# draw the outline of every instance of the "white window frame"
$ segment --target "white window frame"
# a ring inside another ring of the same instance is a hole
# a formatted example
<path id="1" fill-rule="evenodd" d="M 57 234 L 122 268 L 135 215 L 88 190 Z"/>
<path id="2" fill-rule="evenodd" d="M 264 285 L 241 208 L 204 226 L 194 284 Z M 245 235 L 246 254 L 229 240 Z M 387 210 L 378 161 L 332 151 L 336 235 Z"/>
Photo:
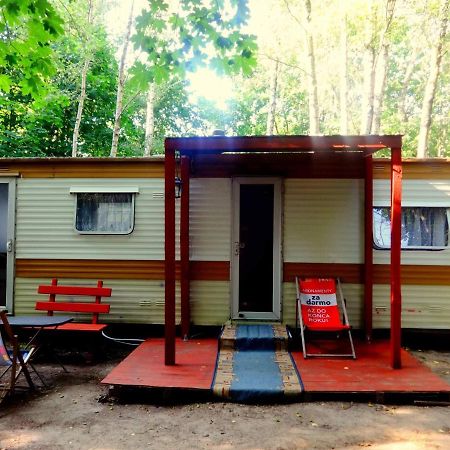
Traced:
<path id="1" fill-rule="evenodd" d="M 439 251 L 446 250 L 450 249 L 450 235 L 447 242 L 447 245 L 441 246 L 413 246 L 401 247 L 401 251 Z M 402 210 L 405 208 L 442 208 L 446 209 L 448 224 L 450 228 L 450 208 L 448 205 L 436 204 L 423 205 L 411 204 L 409 202 L 406 204 L 402 204 Z M 382 247 L 378 246 L 375 240 L 375 232 L 373 232 L 373 249 L 383 251 L 391 249 L 391 244 L 387 247 Z M 373 206 L 373 210 L 377 208 L 388 208 L 392 207 L 388 204 L 382 203 L 384 204 L 378 204 Z"/>
<path id="2" fill-rule="evenodd" d="M 139 188 L 136 186 L 75 186 L 70 188 L 70 194 L 74 194 L 74 212 L 73 227 L 75 232 L 81 235 L 129 235 L 134 231 L 135 223 L 135 197 L 139 192 Z M 76 225 L 77 221 L 78 194 L 131 194 L 131 227 L 126 231 L 120 231 L 116 232 L 112 231 L 88 231 L 78 230 Z"/>

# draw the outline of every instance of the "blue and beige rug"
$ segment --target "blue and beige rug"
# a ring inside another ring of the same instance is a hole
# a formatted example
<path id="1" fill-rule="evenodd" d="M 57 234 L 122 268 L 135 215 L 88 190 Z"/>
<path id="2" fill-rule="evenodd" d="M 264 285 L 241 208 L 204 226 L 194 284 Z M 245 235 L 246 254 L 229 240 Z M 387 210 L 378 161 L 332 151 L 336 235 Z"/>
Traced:
<path id="1" fill-rule="evenodd" d="M 227 325 L 222 332 L 215 376 L 213 382 L 213 391 L 216 396 L 226 399 L 240 402 L 279 401 L 284 401 L 298 397 L 303 390 L 302 382 L 287 348 L 288 338 L 286 328 L 281 325 Z"/>

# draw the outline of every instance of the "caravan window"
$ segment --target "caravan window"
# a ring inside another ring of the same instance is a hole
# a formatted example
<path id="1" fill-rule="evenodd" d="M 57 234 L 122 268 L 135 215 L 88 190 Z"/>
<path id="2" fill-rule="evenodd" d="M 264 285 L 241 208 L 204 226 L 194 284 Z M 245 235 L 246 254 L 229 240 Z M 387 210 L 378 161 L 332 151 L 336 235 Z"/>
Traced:
<path id="1" fill-rule="evenodd" d="M 106 189 L 96 188 L 95 192 L 91 192 L 95 189 L 81 188 L 77 187 L 71 189 L 71 193 L 76 194 L 75 230 L 82 234 L 130 234 L 134 228 L 134 211 L 135 195 L 139 189 L 126 188 L 122 189 Z"/>
<path id="2" fill-rule="evenodd" d="M 439 250 L 448 247 L 449 217 L 449 209 L 442 207 L 403 207 L 401 220 L 402 222 L 402 238 L 401 243 L 402 249 Z M 386 207 L 375 207 L 373 210 L 373 231 L 374 247 L 378 249 L 389 249 L 391 244 L 390 215 L 390 208 Z"/>
<path id="3" fill-rule="evenodd" d="M 76 220 L 76 230 L 82 233 L 121 234 L 128 234 L 132 232 L 134 225 L 134 209 L 133 194 L 127 193 L 77 193 Z"/>

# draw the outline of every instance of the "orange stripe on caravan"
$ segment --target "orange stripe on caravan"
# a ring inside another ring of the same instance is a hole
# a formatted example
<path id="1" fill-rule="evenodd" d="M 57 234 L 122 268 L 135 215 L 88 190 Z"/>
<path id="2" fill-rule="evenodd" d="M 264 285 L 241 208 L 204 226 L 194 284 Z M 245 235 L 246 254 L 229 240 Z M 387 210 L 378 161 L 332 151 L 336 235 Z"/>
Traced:
<path id="1" fill-rule="evenodd" d="M 292 263 L 284 263 L 284 267 L 283 282 L 290 282 L 294 280 L 295 276 L 310 277 L 339 277 L 343 283 L 364 284 L 364 279 L 363 264 Z M 450 286 L 450 266 L 436 265 L 401 265 L 401 283 L 407 285 L 433 285 Z M 386 264 L 376 264 L 373 266 L 374 274 L 374 284 L 390 284 L 390 265 Z"/>
<path id="2" fill-rule="evenodd" d="M 53 159 L 43 158 L 44 159 L 26 160 L 22 161 L 12 160 L 0 161 L 0 171 L 4 170 L 4 173 L 13 172 L 19 172 L 22 178 L 134 178 L 164 178 L 164 159 L 157 160 L 139 159 L 130 161 L 129 159 L 105 159 L 85 158 L 71 159 L 57 158 Z"/>
<path id="3" fill-rule="evenodd" d="M 24 259 L 16 259 L 16 276 L 26 278 L 74 278 L 97 279 L 164 280 L 164 260 L 100 260 Z M 230 265 L 228 261 L 191 261 L 190 266 L 191 280 L 229 281 L 230 277 Z M 177 277 L 179 280 L 179 264 L 177 264 Z"/>
<path id="4" fill-rule="evenodd" d="M 16 276 L 26 278 L 74 278 L 97 279 L 164 280 L 164 261 L 98 260 L 68 260 L 16 259 Z M 284 262 L 283 282 L 292 282 L 296 276 L 311 277 L 340 277 L 343 283 L 364 284 L 363 264 L 354 264 L 300 263 Z M 406 285 L 435 285 L 450 286 L 450 266 L 436 265 L 402 265 L 402 283 Z M 230 281 L 230 263 L 226 261 L 190 261 L 190 280 Z M 374 264 L 374 284 L 390 284 L 390 266 L 386 264 Z M 177 264 L 177 277 L 179 280 L 179 264 Z"/>
<path id="5" fill-rule="evenodd" d="M 415 159 L 409 160 L 407 159 L 402 161 L 404 179 L 415 179 L 419 180 L 426 179 L 446 179 L 450 178 L 450 160 L 446 159 L 433 159 L 419 160 Z M 374 159 L 373 164 L 373 175 L 375 179 L 390 179 L 390 159 Z"/>
<path id="6" fill-rule="evenodd" d="M 195 177 L 228 177 L 238 174 L 273 174 L 290 178 L 363 178 L 364 173 L 362 164 L 346 163 L 342 166 L 344 160 L 341 155 L 338 160 L 329 155 L 323 158 L 318 157 L 312 158 L 306 154 L 300 155 L 294 155 L 286 154 L 281 160 L 278 155 L 215 155 L 203 156 L 196 159 Z M 12 159 L 5 158 L 0 161 L 0 174 L 14 176 L 18 173 L 25 178 L 164 178 L 164 159 L 134 158 L 60 158 Z M 425 160 L 405 159 L 403 163 L 404 179 L 450 179 L 450 159 L 429 159 Z M 390 179 L 390 159 L 374 159 L 374 179 Z M 346 157 L 351 159 L 351 155 Z"/>
<path id="7" fill-rule="evenodd" d="M 401 265 L 401 283 L 407 285 L 431 285 L 450 286 L 450 266 L 438 265 Z M 374 265 L 374 284 L 390 284 L 390 265 Z"/>
<path id="8" fill-rule="evenodd" d="M 200 280 L 223 281 L 230 281 L 230 261 L 190 261 L 190 280 Z"/>
<path id="9" fill-rule="evenodd" d="M 75 278 L 98 279 L 143 279 L 164 280 L 164 261 L 139 261 L 117 260 L 85 260 L 63 259 L 16 259 L 16 276 L 27 278 Z"/>
<path id="10" fill-rule="evenodd" d="M 363 264 L 346 264 L 332 263 L 328 264 L 324 263 L 303 263 L 285 262 L 284 265 L 283 282 L 293 282 L 296 276 L 305 277 L 338 277 L 345 283 L 362 284 L 364 279 Z"/>

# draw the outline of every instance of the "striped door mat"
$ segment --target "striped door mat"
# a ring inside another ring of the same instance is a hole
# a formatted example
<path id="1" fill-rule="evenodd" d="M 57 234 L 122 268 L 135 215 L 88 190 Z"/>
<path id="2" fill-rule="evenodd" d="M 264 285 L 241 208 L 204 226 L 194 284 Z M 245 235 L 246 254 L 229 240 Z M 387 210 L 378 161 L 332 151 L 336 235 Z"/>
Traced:
<path id="1" fill-rule="evenodd" d="M 215 375 L 212 386 L 214 394 L 222 398 L 240 402 L 263 402 L 293 400 L 300 395 L 303 389 L 301 380 L 287 348 L 288 338 L 286 329 L 281 325 L 227 325 L 223 330 L 220 340 L 220 348 Z"/>

